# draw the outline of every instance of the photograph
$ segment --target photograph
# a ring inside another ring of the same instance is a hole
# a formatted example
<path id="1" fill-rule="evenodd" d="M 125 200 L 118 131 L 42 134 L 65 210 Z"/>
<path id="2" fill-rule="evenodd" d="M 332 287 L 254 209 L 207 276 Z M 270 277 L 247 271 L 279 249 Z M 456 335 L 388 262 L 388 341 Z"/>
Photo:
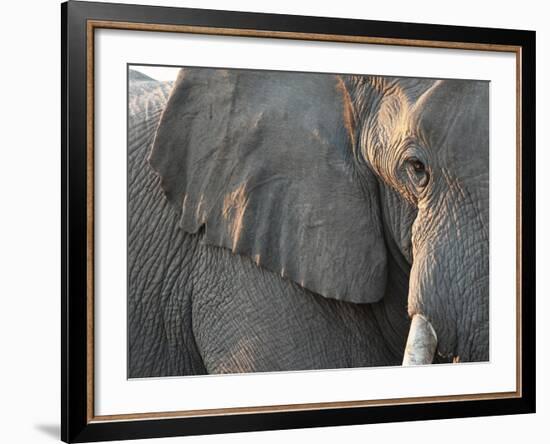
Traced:
<path id="1" fill-rule="evenodd" d="M 522 443 L 547 434 L 550 421 L 550 323 L 542 319 L 550 310 L 550 254 L 550 198 L 548 116 L 550 93 L 550 28 L 543 1 L 528 0 L 510 5 L 468 0 L 448 6 L 437 0 L 378 2 L 296 0 L 34 0 L 6 3 L 2 28 L 3 94 L 0 247 L 2 303 L 1 444 L 93 443 L 224 444 L 352 444 L 401 442 L 408 444 Z"/>
<path id="2" fill-rule="evenodd" d="M 489 109 L 491 82 L 485 79 L 456 79 L 138 64 L 127 64 L 127 328 L 128 378 L 140 378 L 258 372 L 280 372 L 394 366 L 490 362 L 489 272 Z"/>
<path id="3" fill-rule="evenodd" d="M 67 216 L 62 223 L 61 324 L 61 439 L 71 442 L 217 434 L 531 413 L 535 411 L 534 197 L 535 33 L 529 30 L 441 23 L 393 22 L 374 19 L 68 1 L 62 7 L 62 201 Z"/>

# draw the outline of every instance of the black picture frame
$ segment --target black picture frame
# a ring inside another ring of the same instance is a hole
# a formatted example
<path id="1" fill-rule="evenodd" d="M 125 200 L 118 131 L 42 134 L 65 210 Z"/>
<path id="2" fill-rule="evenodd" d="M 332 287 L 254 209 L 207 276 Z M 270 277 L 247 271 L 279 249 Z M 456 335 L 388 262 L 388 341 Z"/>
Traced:
<path id="1" fill-rule="evenodd" d="M 61 439 L 66 442 L 82 442 L 299 428 L 528 413 L 535 412 L 535 87 L 535 31 L 529 31 L 312 17 L 70 1 L 61 5 L 62 103 L 62 147 L 61 172 L 62 204 L 61 347 L 62 351 L 61 398 Z M 508 398 L 397 404 L 284 411 L 243 413 L 185 417 L 115 420 L 96 420 L 90 412 L 94 402 L 90 398 L 90 374 L 93 370 L 88 359 L 90 339 L 93 329 L 88 297 L 90 289 L 90 253 L 89 248 L 90 192 L 88 147 L 90 143 L 88 93 L 87 82 L 90 75 L 88 41 L 91 21 L 100 21 L 245 30 L 257 30 L 268 33 L 296 33 L 340 37 L 366 37 L 391 41 L 406 41 L 440 42 L 434 46 L 451 47 L 455 44 L 504 45 L 516 47 L 521 60 L 517 70 L 520 76 L 521 132 L 518 143 L 521 182 L 518 197 L 520 201 L 520 294 L 520 374 L 521 394 Z"/>

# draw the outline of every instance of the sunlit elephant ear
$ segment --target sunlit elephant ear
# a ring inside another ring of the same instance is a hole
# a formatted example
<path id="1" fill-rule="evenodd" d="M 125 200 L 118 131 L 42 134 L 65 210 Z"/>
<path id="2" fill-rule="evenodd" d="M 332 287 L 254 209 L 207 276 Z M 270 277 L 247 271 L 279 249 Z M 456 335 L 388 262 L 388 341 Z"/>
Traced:
<path id="1" fill-rule="evenodd" d="M 334 75 L 189 68 L 181 70 L 162 117 L 149 161 L 160 176 L 165 194 L 181 214 L 181 229 L 194 234 L 204 226 L 204 242 L 249 257 L 259 265 L 325 297 L 354 302 L 375 302 L 383 296 L 386 282 L 386 254 L 380 218 L 376 185 L 372 178 L 358 172 L 353 163 L 354 119 L 348 94 L 340 78 Z"/>

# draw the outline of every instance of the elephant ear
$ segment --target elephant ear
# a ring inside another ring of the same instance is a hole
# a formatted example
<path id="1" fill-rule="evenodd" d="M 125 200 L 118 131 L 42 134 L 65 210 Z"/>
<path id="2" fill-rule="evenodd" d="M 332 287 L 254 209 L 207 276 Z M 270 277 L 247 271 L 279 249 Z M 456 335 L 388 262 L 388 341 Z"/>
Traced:
<path id="1" fill-rule="evenodd" d="M 181 69 L 160 122 L 149 161 L 159 175 L 166 196 L 179 212 L 181 229 L 194 234 L 204 227 L 203 241 L 207 244 L 230 249 L 235 253 L 248 256 L 259 265 L 325 297 L 359 303 L 376 302 L 384 295 L 386 281 L 386 254 L 378 204 L 377 184 L 370 173 L 358 172 L 354 165 L 355 123 L 350 97 L 341 78 L 335 75 L 193 68 Z"/>

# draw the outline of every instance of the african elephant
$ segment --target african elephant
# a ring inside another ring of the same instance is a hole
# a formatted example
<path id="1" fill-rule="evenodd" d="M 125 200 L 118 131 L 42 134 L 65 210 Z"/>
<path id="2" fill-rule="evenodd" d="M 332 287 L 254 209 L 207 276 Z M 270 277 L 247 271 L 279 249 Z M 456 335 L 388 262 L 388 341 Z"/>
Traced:
<path id="1" fill-rule="evenodd" d="M 129 377 L 136 377 L 379 366 L 489 360 L 489 87 L 488 82 L 204 68 L 182 68 L 174 84 L 141 79 L 129 83 L 128 218 L 128 317 Z"/>

